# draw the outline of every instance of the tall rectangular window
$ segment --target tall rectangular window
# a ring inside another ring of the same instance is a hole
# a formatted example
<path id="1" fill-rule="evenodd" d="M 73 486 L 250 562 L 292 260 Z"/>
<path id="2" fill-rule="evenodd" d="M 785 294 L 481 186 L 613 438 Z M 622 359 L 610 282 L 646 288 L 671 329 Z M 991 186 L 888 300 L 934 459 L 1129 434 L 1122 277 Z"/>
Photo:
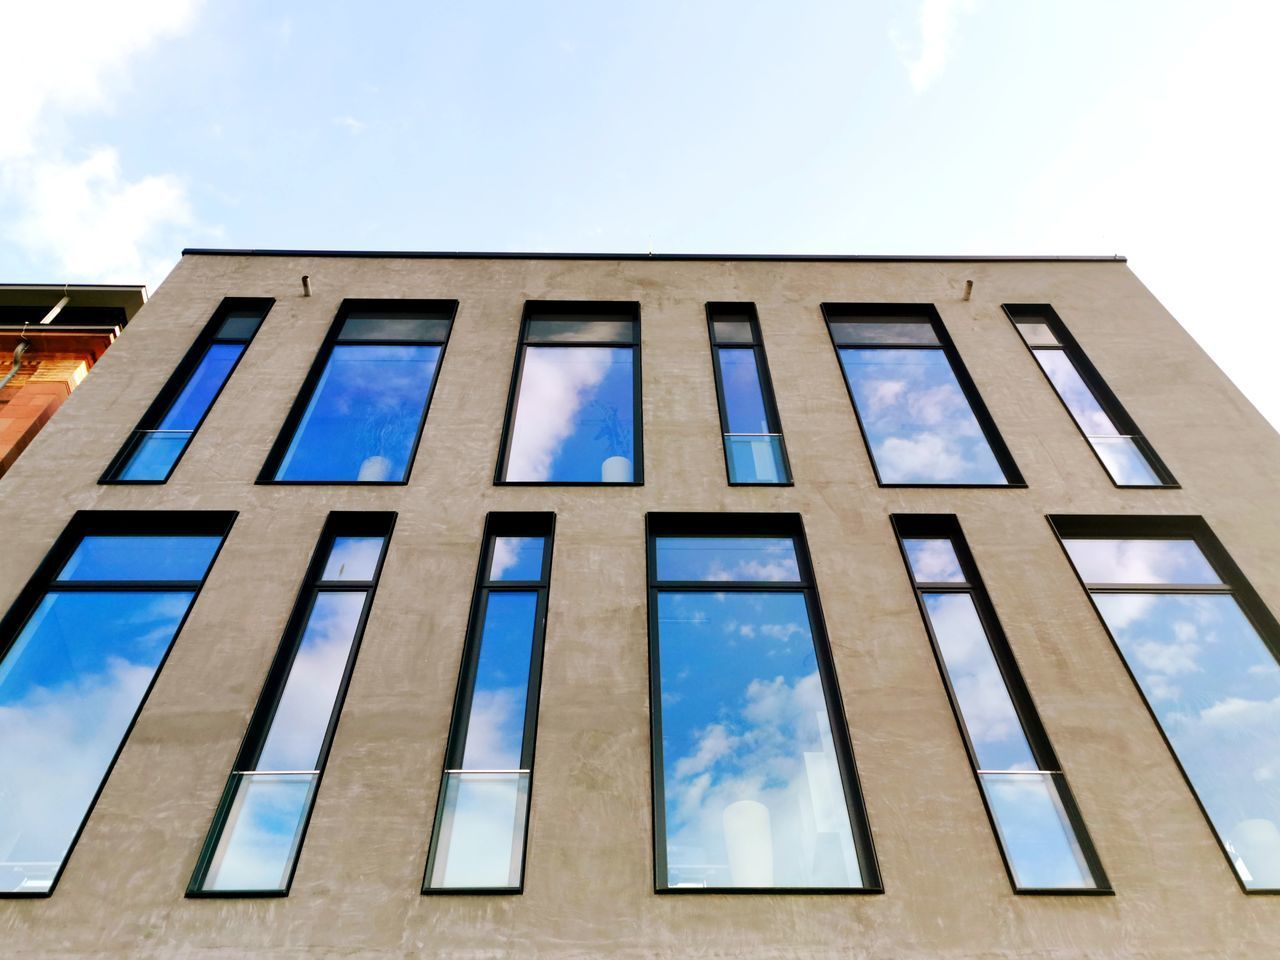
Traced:
<path id="1" fill-rule="evenodd" d="M 416 300 L 398 301 L 346 300 L 343 305 L 259 478 L 259 482 L 302 483 L 406 483 L 417 448 L 456 309 L 457 301 Z"/>
<path id="2" fill-rule="evenodd" d="M 937 662 L 1013 887 L 1020 892 L 1110 892 L 1109 885 L 1075 802 L 954 516 L 926 515 L 894 515 L 893 520 Z"/>
<path id="3" fill-rule="evenodd" d="M 287 895 L 353 668 L 395 517 L 392 513 L 334 513 L 330 514 L 291 617 L 220 802 L 188 890 L 188 896 L 213 895 L 228 896 Z"/>
<path id="4" fill-rule="evenodd" d="M 1196 517 L 1115 517 L 1059 516 L 1050 518 L 1077 573 L 1246 892 L 1280 892 L 1280 781 L 1275 772 L 1280 749 L 1280 664 L 1276 661 L 1280 626 L 1203 521 Z"/>
<path id="5" fill-rule="evenodd" d="M 74 518 L 0 624 L 0 794 L 0 897 L 50 894 L 233 521 L 235 514 L 206 512 L 80 512 Z"/>
<path id="6" fill-rule="evenodd" d="M 633 302 L 528 302 L 523 317 L 507 417 L 507 426 L 496 481 L 500 483 L 588 484 L 639 484 L 643 481 L 640 390 L 639 307 Z"/>
<path id="7" fill-rule="evenodd" d="M 880 883 L 799 518 L 793 515 L 648 515 L 650 657 L 656 884 L 658 891 L 727 890 L 731 889 L 876 891 Z"/>
<path id="8" fill-rule="evenodd" d="M 525 847 L 535 741 L 554 522 L 553 514 L 492 514 L 488 517 L 450 735 L 423 891 L 518 892 L 523 886 Z"/>
<path id="9" fill-rule="evenodd" d="M 791 477 L 754 303 L 708 303 L 707 310 L 713 357 L 713 363 L 728 476 L 730 484 L 789 484 Z"/>
<path id="10" fill-rule="evenodd" d="M 101 483 L 163 483 L 168 479 L 254 337 L 274 300 L 229 298 L 224 300 L 106 471 Z"/>
<path id="11" fill-rule="evenodd" d="M 1176 481 L 1051 307 L 1043 305 L 1023 305 L 1005 304 L 1004 308 L 1032 355 L 1115 485 L 1142 487 L 1176 486 Z"/>
<path id="12" fill-rule="evenodd" d="M 1022 478 L 933 307 L 921 305 L 854 304 L 823 304 L 823 310 L 877 478 L 881 485 L 949 485 L 982 486 L 1022 485 Z"/>

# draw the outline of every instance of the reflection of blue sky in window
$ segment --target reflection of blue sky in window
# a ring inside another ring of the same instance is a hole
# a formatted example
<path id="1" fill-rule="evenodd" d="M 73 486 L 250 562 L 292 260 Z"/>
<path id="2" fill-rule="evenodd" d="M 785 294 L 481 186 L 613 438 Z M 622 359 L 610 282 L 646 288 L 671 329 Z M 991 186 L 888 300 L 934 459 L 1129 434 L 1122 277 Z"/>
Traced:
<path id="1" fill-rule="evenodd" d="M 391 346 L 339 344 L 334 347 L 276 474 L 276 480 L 361 481 L 392 481 L 405 479 L 442 348 L 438 346 Z"/>
<path id="2" fill-rule="evenodd" d="M 996 822 L 997 832 L 1019 887 L 1031 889 L 1091 889 L 1096 887 L 1058 793 L 1065 786 L 1059 774 L 982 774 L 980 780 Z"/>
<path id="3" fill-rule="evenodd" d="M 68 849 L 166 651 L 194 595 L 189 591 L 51 593 L 43 599 L 0 665 L 0 873 L 0 892 L 46 890 Z"/>
<path id="4" fill-rule="evenodd" d="M 505 480 L 524 482 L 630 482 L 634 476 L 634 371 L 632 347 L 530 347 L 525 348 L 511 436 Z"/>
<path id="5" fill-rule="evenodd" d="M 657 576 L 659 580 L 684 582 L 710 581 L 800 582 L 798 563 L 793 540 L 788 537 L 682 537 L 656 537 Z"/>
<path id="6" fill-rule="evenodd" d="M 1037 764 L 971 596 L 966 593 L 926 594 L 924 602 L 966 730 L 973 746 L 979 768 L 991 770 L 1036 770 Z"/>
<path id="7" fill-rule="evenodd" d="M 316 774 L 238 777 L 237 789 L 218 848 L 212 858 L 204 889 L 230 891 L 283 889 L 287 882 L 289 870 L 297 851 L 302 825 L 311 802 Z"/>
<path id="8" fill-rule="evenodd" d="M 152 429 L 167 431 L 192 431 L 197 427 L 240 356 L 246 348 L 246 344 L 214 343 L 208 347 L 188 381 L 162 418 Z M 122 480 L 157 480 L 165 477 L 187 444 L 187 436 L 143 435 L 119 475 Z"/>
<path id="9" fill-rule="evenodd" d="M 754 350 L 750 348 L 721 348 L 718 351 L 725 408 L 725 415 L 730 433 L 770 433 L 759 372 Z"/>
<path id="10" fill-rule="evenodd" d="M 494 536 L 491 565 L 488 575 L 490 580 L 525 581 L 538 581 L 542 576 L 544 538 L 540 537 L 524 537 Z"/>
<path id="11" fill-rule="evenodd" d="M 384 542 L 383 537 L 336 537 L 320 579 L 324 581 L 371 581 L 375 573 Z"/>
<path id="12" fill-rule="evenodd" d="M 1247 887 L 1280 888 L 1280 667 L 1233 597 L 1226 595 L 1120 593 L 1093 595 L 1101 613 L 1220 836 L 1228 845 L 1233 862 Z"/>
<path id="13" fill-rule="evenodd" d="M 1221 582 L 1195 542 L 1189 539 L 1106 539 L 1082 538 L 1064 540 L 1064 546 L 1083 580 L 1091 584 L 1217 584 Z"/>
<path id="14" fill-rule="evenodd" d="M 513 770 L 520 768 L 537 598 L 536 591 L 503 592 L 489 593 L 485 611 L 462 765 L 466 769 Z"/>
<path id="15" fill-rule="evenodd" d="M 663 776 L 669 885 L 697 886 L 856 887 L 861 879 L 803 592 L 756 593 L 662 592 L 658 598 Z"/>
<path id="16" fill-rule="evenodd" d="M 201 580 L 221 541 L 221 537 L 177 536 L 85 536 L 57 576 L 60 581 L 196 581 Z"/>
<path id="17" fill-rule="evenodd" d="M 263 746 L 255 766 L 259 770 L 304 771 L 316 769 L 322 747 L 367 595 L 365 591 L 325 591 L 317 594 Z"/>
<path id="18" fill-rule="evenodd" d="M 841 348 L 838 353 L 883 483 L 1002 484 L 1007 481 L 943 351 L 927 349 L 910 350 Z"/>
<path id="19" fill-rule="evenodd" d="M 909 565 L 913 577 L 917 583 L 965 582 L 965 578 L 951 541 L 944 539 L 904 539 L 903 543 L 908 556 Z"/>

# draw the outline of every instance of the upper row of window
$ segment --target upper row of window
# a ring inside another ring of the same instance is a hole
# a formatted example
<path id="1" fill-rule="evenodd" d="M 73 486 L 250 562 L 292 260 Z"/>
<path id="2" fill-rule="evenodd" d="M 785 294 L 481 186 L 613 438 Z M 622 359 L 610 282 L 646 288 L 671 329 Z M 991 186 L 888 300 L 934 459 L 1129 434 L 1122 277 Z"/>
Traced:
<path id="1" fill-rule="evenodd" d="M 434 300 L 380 301 L 346 300 L 343 304 L 259 477 L 262 483 L 404 483 L 409 475 L 458 302 Z M 496 483 L 638 484 L 643 481 L 638 303 L 528 302 L 522 321 Z M 934 308 L 920 305 L 823 304 L 823 310 L 877 478 L 884 485 L 1020 486 L 1024 481 Z M 103 482 L 165 482 L 260 327 L 273 301 L 230 299 L 224 302 L 106 472 Z M 755 308 L 751 303 L 709 303 L 707 313 L 727 473 L 731 484 L 790 484 L 791 473 Z M 1171 487 L 1176 482 L 1050 306 L 1005 305 L 1005 311 L 1116 486 Z"/>

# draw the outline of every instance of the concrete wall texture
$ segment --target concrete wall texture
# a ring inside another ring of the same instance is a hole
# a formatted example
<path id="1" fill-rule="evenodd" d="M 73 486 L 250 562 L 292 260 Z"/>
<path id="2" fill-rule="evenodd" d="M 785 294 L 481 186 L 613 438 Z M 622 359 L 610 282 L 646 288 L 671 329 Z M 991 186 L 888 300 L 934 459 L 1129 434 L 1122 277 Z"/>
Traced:
<path id="1" fill-rule="evenodd" d="M 13 957 L 363 957 L 1230 958 L 1279 956 L 1280 898 L 1244 894 L 1044 518 L 1053 513 L 1202 515 L 1272 611 L 1280 611 L 1280 438 L 1121 262 L 832 262 L 266 257 L 188 255 L 0 484 L 0 604 L 6 609 L 77 509 L 235 509 L 240 515 L 50 899 L 0 901 L 0 954 Z M 647 511 L 784 511 L 802 514 L 885 891 L 882 895 L 656 895 L 653 890 L 644 518 Z M 333 510 L 398 510 L 399 518 L 290 895 L 285 899 L 189 900 L 183 894 L 325 517 Z M 420 896 L 485 512 L 550 509 L 557 517 L 525 888 L 520 896 Z M 1010 889 L 889 523 L 891 512 L 956 513 L 1116 892 L 1115 897 L 1017 896 Z M 343 298 L 456 298 L 460 305 L 409 484 L 389 487 L 255 485 L 254 481 Z M 521 308 L 527 299 L 631 299 L 641 303 L 645 484 L 637 488 L 493 486 Z M 892 489 L 877 486 L 819 307 L 823 301 L 934 303 L 1028 484 L 1025 489 Z M 99 486 L 98 478 L 220 301 L 226 296 L 275 297 L 276 305 L 170 481 L 162 486 Z M 1119 490 L 1111 484 L 999 306 L 1004 302 L 1051 303 L 1181 484 L 1181 489 Z M 703 305 L 712 300 L 756 303 L 794 476 L 793 488 L 727 486 Z"/>

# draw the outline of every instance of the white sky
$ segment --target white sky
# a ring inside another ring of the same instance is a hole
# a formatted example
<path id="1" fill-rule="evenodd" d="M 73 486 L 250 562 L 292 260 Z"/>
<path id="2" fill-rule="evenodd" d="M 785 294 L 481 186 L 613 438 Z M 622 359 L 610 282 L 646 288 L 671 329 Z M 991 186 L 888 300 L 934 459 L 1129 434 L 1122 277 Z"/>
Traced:
<path id="1" fill-rule="evenodd" d="M 1280 423 L 1280 385 L 1272 371 L 1280 341 L 1270 280 L 1277 261 L 1280 179 L 1277 175 L 1280 4 L 1130 0 L 906 0 L 902 2 L 488 3 L 456 5 L 388 0 L 376 4 L 175 0 L 44 0 L 39 4 L 0 4 L 0 35 L 31 41 L 7 44 L 0 71 L 0 282 L 159 282 L 185 246 L 712 252 L 1127 254 L 1132 268 L 1274 424 Z"/>

